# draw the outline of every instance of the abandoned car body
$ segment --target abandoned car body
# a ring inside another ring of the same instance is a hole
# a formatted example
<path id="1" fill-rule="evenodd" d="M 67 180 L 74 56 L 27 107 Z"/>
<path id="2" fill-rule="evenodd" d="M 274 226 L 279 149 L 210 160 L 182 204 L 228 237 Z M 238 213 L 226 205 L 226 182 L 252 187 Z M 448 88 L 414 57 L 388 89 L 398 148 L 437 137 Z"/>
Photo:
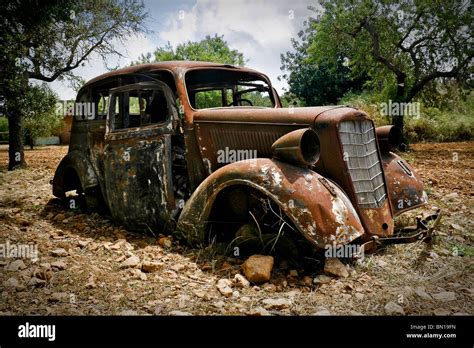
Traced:
<path id="1" fill-rule="evenodd" d="M 333 244 L 368 243 L 394 236 L 394 216 L 425 204 L 427 197 L 420 179 L 410 165 L 390 150 L 399 140 L 397 129 L 390 126 L 375 129 L 373 123 L 365 113 L 355 108 L 340 106 L 283 108 L 277 93 L 265 75 L 251 69 L 221 64 L 198 62 L 161 62 L 135 66 L 107 73 L 86 83 L 78 93 L 76 103 L 93 103 L 95 115 L 74 115 L 69 151 L 58 167 L 53 180 L 53 194 L 63 199 L 67 192 L 74 190 L 83 195 L 90 209 L 95 209 L 99 203 L 107 206 L 114 220 L 132 230 L 182 233 L 190 243 L 203 243 L 217 237 L 228 242 L 243 236 L 242 227 L 251 225 L 277 236 L 285 227 L 297 231 L 319 249 Z M 265 220 L 268 213 L 279 222 Z"/>

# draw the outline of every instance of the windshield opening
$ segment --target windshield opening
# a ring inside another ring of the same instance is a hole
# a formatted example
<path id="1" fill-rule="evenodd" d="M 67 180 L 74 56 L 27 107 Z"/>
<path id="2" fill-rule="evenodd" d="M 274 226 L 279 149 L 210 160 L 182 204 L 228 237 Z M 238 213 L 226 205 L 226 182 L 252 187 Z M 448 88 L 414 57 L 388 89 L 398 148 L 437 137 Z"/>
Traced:
<path id="1" fill-rule="evenodd" d="M 251 107 L 266 107 L 271 108 L 275 106 L 270 86 L 259 76 L 253 73 L 220 69 L 200 69 L 189 71 L 186 75 L 185 79 L 189 102 L 194 109 L 199 109 L 223 107 L 240 107 L 244 106 Z"/>

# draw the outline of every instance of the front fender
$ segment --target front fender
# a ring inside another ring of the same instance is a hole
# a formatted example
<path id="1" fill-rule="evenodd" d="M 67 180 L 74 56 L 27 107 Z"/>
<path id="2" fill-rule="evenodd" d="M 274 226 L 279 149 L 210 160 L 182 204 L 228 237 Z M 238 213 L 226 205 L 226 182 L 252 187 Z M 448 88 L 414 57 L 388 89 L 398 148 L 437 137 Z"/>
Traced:
<path id="1" fill-rule="evenodd" d="M 364 234 L 364 230 L 357 214 L 350 201 L 340 188 L 312 170 L 301 168 L 272 159 L 262 158 L 258 159 L 241 161 L 224 166 L 213 173 L 202 182 L 186 203 L 178 221 L 178 230 L 184 233 L 191 243 L 201 243 L 205 241 L 206 225 L 213 203 L 219 192 L 225 188 L 234 185 L 245 185 L 258 190 L 274 201 L 285 213 L 295 226 L 311 243 L 320 248 L 324 248 L 329 244 L 343 244 L 348 243 Z"/>
<path id="2" fill-rule="evenodd" d="M 410 165 L 399 156 L 391 152 L 382 153 L 382 158 L 386 182 L 387 184 L 388 194 L 392 210 L 394 216 L 398 215 L 408 210 L 416 208 L 427 203 L 428 201 L 426 192 L 424 190 L 423 182 Z"/>
<path id="3" fill-rule="evenodd" d="M 53 180 L 53 194 L 59 198 L 63 198 L 68 189 L 66 184 L 68 179 L 66 176 L 68 175 L 70 169 L 74 170 L 78 177 L 82 190 L 84 191 L 88 188 L 98 186 L 98 181 L 97 176 L 90 162 L 81 152 L 75 151 L 71 151 L 62 159 L 56 170 Z"/>

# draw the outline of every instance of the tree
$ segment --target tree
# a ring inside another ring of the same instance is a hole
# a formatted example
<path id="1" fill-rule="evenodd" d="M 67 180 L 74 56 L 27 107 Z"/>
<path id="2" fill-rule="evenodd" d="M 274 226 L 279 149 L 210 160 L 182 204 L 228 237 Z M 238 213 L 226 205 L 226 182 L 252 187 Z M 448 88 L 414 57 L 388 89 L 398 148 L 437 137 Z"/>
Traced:
<path id="1" fill-rule="evenodd" d="M 470 1 L 392 0 L 377 1 L 371 0 L 348 1 L 342 0 L 330 1 L 324 0 L 321 4 L 325 10 L 319 20 L 312 22 L 316 33 L 311 37 L 308 51 L 313 61 L 318 62 L 337 58 L 341 54 L 348 59 L 353 74 L 369 74 L 374 86 L 381 84 L 390 90 L 389 96 L 395 102 L 409 103 L 431 82 L 440 78 L 466 78 L 472 72 L 473 48 L 472 24 L 474 12 Z M 403 115 L 391 118 L 393 123 L 403 129 Z"/>
<path id="2" fill-rule="evenodd" d="M 235 65 L 239 66 L 243 66 L 245 62 L 243 54 L 236 50 L 231 50 L 228 45 L 223 36 L 218 36 L 217 34 L 212 37 L 208 35 L 203 40 L 196 42 L 189 41 L 185 43 L 177 45 L 175 50 L 169 42 L 166 46 L 157 48 L 153 53 L 148 53 L 140 57 L 138 61 L 131 63 L 134 65 L 146 63 L 163 61 L 178 60 L 205 61 Z"/>
<path id="3" fill-rule="evenodd" d="M 138 61 L 132 62 L 132 65 L 163 61 L 181 60 L 198 61 L 205 61 L 243 66 L 245 62 L 243 54 L 237 50 L 230 49 L 223 36 L 218 36 L 217 34 L 212 37 L 208 35 L 201 41 L 193 42 L 190 41 L 177 45 L 176 49 L 168 42 L 166 46 L 157 48 L 153 53 L 148 53 L 140 57 Z M 222 97 L 219 91 L 209 91 L 197 96 L 197 103 L 201 108 L 218 106 L 222 101 Z"/>
<path id="4" fill-rule="evenodd" d="M 360 90 L 365 80 L 365 77 L 353 79 L 349 67 L 346 63 L 344 55 L 340 55 L 333 59 L 322 59 L 316 62 L 309 56 L 308 51 L 310 44 L 309 39 L 316 34 L 313 24 L 314 19 L 310 18 L 305 24 L 305 29 L 298 33 L 298 39 L 292 39 L 293 50 L 281 55 L 282 66 L 281 70 L 285 72 L 282 77 L 287 80 L 289 87 L 289 94 L 294 95 L 301 99 L 306 106 L 336 104 L 341 97 L 346 93 L 352 90 Z"/>
<path id="5" fill-rule="evenodd" d="M 9 119 L 9 170 L 26 166 L 23 151 L 23 143 L 22 100 L 25 100 L 29 78 L 48 82 L 73 76 L 73 70 L 83 64 L 89 59 L 92 52 L 96 52 L 104 58 L 110 54 L 120 54 L 115 48 L 114 43 L 119 42 L 125 37 L 145 30 L 143 23 L 146 16 L 143 3 L 138 0 L 80 0 L 52 1 L 41 3 L 37 1 L 20 0 L 13 2 L 0 2 L 0 49 L 3 53 L 0 57 L 0 77 L 2 92 L 6 99 L 6 114 Z"/>
<path id="6" fill-rule="evenodd" d="M 49 136 L 62 127 L 63 123 L 63 115 L 58 115 L 56 112 L 56 107 L 58 100 L 57 95 L 49 88 L 47 84 L 43 83 L 42 85 L 37 85 L 29 86 L 25 94 L 25 100 L 21 101 L 23 106 L 21 110 L 22 114 L 21 116 L 24 122 L 24 127 L 28 136 L 31 149 L 32 149 L 36 138 L 44 136 Z"/>

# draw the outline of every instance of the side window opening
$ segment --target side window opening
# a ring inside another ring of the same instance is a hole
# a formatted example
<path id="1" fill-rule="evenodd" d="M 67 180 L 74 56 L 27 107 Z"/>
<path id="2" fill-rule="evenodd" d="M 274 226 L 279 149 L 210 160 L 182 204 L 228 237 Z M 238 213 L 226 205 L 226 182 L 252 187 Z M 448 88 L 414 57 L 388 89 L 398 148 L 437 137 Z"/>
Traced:
<path id="1" fill-rule="evenodd" d="M 82 106 L 89 105 L 90 103 L 90 97 L 88 92 L 87 91 L 82 94 L 78 100 L 74 101 L 73 105 L 68 103 L 68 108 L 70 107 L 72 110 L 72 115 L 70 116 L 73 116 L 75 121 L 87 121 L 88 119 L 88 109 Z"/>
<path id="2" fill-rule="evenodd" d="M 170 110 L 168 109 L 168 105 L 167 100 L 162 90 L 149 90 L 145 95 L 146 106 L 144 110 L 143 117 L 143 123 L 145 124 L 161 123 L 167 120 L 170 114 Z"/>
<path id="3" fill-rule="evenodd" d="M 96 105 L 97 105 L 96 110 L 97 110 L 97 114 L 96 119 L 101 120 L 107 119 L 106 118 L 107 112 L 108 100 L 109 96 L 105 94 L 101 93 L 99 95 L 99 99 Z"/>
<path id="4" fill-rule="evenodd" d="M 170 113 L 167 99 L 163 90 L 152 88 L 154 89 L 133 90 L 117 93 L 112 96 L 111 106 L 110 110 L 113 114 L 112 129 L 116 130 L 146 126 L 162 123 L 169 119 Z"/>

